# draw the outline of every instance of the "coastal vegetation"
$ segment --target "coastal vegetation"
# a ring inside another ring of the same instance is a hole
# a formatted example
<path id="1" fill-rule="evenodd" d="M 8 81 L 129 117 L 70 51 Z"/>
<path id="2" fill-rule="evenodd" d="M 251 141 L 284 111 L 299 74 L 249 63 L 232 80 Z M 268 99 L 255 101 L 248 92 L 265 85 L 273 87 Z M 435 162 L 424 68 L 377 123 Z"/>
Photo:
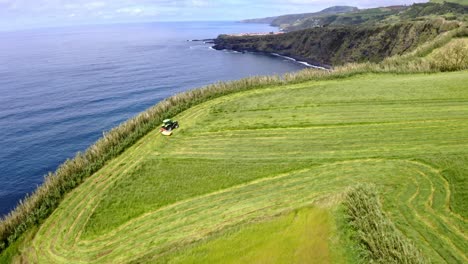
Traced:
<path id="1" fill-rule="evenodd" d="M 364 228 L 351 213 L 371 206 L 378 232 L 391 233 L 392 240 L 381 243 L 396 243 L 405 250 L 401 258 L 415 259 L 415 264 L 426 259 L 435 262 L 465 262 L 467 243 L 464 234 L 466 224 L 467 126 L 467 29 L 463 24 L 437 19 L 431 22 L 424 21 L 385 26 L 387 30 L 395 28 L 395 32 L 423 32 L 414 46 L 395 53 L 389 52 L 368 62 L 346 64 L 327 71 L 310 69 L 282 76 L 263 76 L 216 84 L 172 96 L 103 135 L 99 141 L 48 175 L 43 185 L 0 222 L 0 262 L 18 261 L 67 263 L 72 262 L 151 262 L 162 259 L 184 262 L 200 254 L 210 260 L 220 256 L 211 249 L 233 247 L 224 237 L 241 244 L 254 235 L 260 239 L 250 257 L 268 260 L 267 252 L 279 246 L 275 242 L 285 238 L 303 246 L 300 254 L 287 247 L 283 253 L 303 257 L 349 261 L 359 258 L 381 259 L 378 254 L 394 254 L 369 251 L 362 256 L 360 248 L 353 248 L 357 233 Z M 300 236 L 291 237 L 268 231 L 279 227 L 287 221 L 293 232 L 299 233 L 306 226 L 325 230 L 317 241 L 306 241 Z M 156 130 L 163 119 L 175 116 L 182 128 L 170 138 L 162 137 Z M 348 193 L 348 188 L 359 182 L 367 182 L 376 185 L 374 190 L 360 189 Z M 352 248 L 349 252 L 329 249 L 341 242 Z M 240 250 L 229 258 L 235 261 L 246 255 Z M 291 215 L 299 215 L 299 222 L 289 221 Z M 313 247 L 320 248 L 317 252 L 303 253 Z M 343 210 L 342 202 L 355 209 Z M 353 205 L 354 197 L 363 203 Z M 326 240 L 331 233 L 335 241 Z"/>
<path id="2" fill-rule="evenodd" d="M 372 27 L 332 27 L 314 28 L 276 35 L 252 36 L 237 36 L 221 35 L 215 41 L 215 49 L 225 49 L 243 52 L 252 52 L 275 53 L 290 57 L 316 65 L 329 66 L 337 66 L 352 62 L 379 62 L 389 57 L 410 52 L 423 44 L 431 41 L 445 32 L 456 31 L 461 35 L 467 35 L 466 25 L 456 21 L 449 21 L 440 18 L 428 21 L 405 22 Z"/>

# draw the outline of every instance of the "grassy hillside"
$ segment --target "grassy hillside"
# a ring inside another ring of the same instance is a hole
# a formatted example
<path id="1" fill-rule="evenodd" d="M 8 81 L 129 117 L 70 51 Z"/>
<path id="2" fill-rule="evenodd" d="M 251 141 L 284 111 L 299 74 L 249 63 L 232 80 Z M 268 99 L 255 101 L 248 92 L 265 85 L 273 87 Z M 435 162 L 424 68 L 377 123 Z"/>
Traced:
<path id="1" fill-rule="evenodd" d="M 368 74 L 340 80 L 316 81 L 251 90 L 220 97 L 191 108 L 176 117 L 182 126 L 172 137 L 163 137 L 155 129 L 66 196 L 58 208 L 41 226 L 35 236 L 21 245 L 21 258 L 26 261 L 63 263 L 78 262 L 151 262 L 163 256 L 176 260 L 191 256 L 186 249 L 195 252 L 206 243 L 215 243 L 204 251 L 208 260 L 221 252 L 209 248 L 227 248 L 225 242 L 206 239 L 233 235 L 223 231 L 247 224 L 245 233 L 234 234 L 238 242 L 252 234 L 263 234 L 272 246 L 253 246 L 252 257 L 265 255 L 283 235 L 267 234 L 273 223 L 267 221 L 263 227 L 249 226 L 252 221 L 260 225 L 268 218 L 280 225 L 284 219 L 274 217 L 305 205 L 327 211 L 320 223 L 306 222 L 312 233 L 322 230 L 333 232 L 333 210 L 341 201 L 341 196 L 349 186 L 364 182 L 376 184 L 384 210 L 399 230 L 433 262 L 461 263 L 467 261 L 466 250 L 468 244 L 464 234 L 468 227 L 466 223 L 468 155 L 468 71 L 451 73 L 401 75 L 385 74 Z M 311 241 L 324 247 L 316 256 L 333 252 L 333 242 Z M 247 256 L 240 250 L 228 257 L 235 260 Z M 298 223 L 290 226 L 300 231 L 304 224 Z"/>
<path id="2" fill-rule="evenodd" d="M 454 22 L 446 22 L 441 19 L 437 20 L 391 24 L 374 27 L 361 27 L 315 28 L 278 35 L 252 36 L 237 36 L 221 35 L 215 41 L 214 49 L 224 49 L 240 51 L 275 53 L 291 57 L 317 65 L 341 65 L 351 62 L 361 62 L 365 61 L 378 62 L 389 56 L 399 55 L 412 50 L 424 43 L 429 42 L 444 32 L 458 28 L 460 23 Z"/>

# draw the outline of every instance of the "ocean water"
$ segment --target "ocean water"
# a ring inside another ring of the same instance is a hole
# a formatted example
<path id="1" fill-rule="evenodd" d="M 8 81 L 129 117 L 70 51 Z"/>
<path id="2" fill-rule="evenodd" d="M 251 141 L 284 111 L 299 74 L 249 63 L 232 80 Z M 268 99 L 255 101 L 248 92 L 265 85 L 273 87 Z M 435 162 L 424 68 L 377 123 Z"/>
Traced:
<path id="1" fill-rule="evenodd" d="M 77 151 L 83 151 L 106 131 L 167 97 L 179 92 L 223 80 L 232 80 L 254 75 L 279 74 L 303 69 L 304 65 L 279 57 L 255 54 L 245 54 L 211 50 L 209 44 L 186 41 L 193 39 L 213 38 L 222 33 L 267 32 L 277 30 L 266 25 L 244 24 L 232 22 L 181 22 L 177 23 L 155 23 L 124 25 L 75 27 L 56 29 L 46 29 L 15 32 L 0 32 L 0 216 L 10 211 L 19 201 L 43 182 L 45 173 L 54 170 L 65 160 L 74 156 Z"/>

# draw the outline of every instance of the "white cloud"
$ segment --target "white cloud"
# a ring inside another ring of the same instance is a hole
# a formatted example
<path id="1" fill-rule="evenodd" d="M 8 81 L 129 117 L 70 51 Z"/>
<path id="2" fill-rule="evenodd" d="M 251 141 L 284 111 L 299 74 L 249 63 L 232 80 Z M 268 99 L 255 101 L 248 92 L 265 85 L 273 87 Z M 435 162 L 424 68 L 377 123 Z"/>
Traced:
<path id="1" fill-rule="evenodd" d="M 427 2 L 427 0 L 253 0 L 143 0 L 0 0 L 0 28 L 17 27 L 20 20 L 24 24 L 37 25 L 41 24 L 56 25 L 72 20 L 78 23 L 100 23 L 102 19 L 115 21 L 168 20 L 238 20 L 246 18 L 262 17 L 294 13 L 314 12 L 335 5 L 344 5 L 357 6 L 363 8 L 401 4 L 411 4 L 415 2 Z"/>
<path id="2" fill-rule="evenodd" d="M 84 7 L 91 10 L 95 9 L 99 9 L 105 7 L 107 4 L 104 2 L 88 2 L 90 3 L 86 3 L 85 2 Z"/>
<path id="3" fill-rule="evenodd" d="M 192 6 L 200 7 L 204 7 L 209 5 L 209 1 L 203 0 L 192 0 L 191 3 Z"/>
<path id="4" fill-rule="evenodd" d="M 145 11 L 141 8 L 137 7 L 124 7 L 126 8 L 121 8 L 116 10 L 117 13 L 122 13 L 124 14 L 137 15 L 141 14 Z"/>

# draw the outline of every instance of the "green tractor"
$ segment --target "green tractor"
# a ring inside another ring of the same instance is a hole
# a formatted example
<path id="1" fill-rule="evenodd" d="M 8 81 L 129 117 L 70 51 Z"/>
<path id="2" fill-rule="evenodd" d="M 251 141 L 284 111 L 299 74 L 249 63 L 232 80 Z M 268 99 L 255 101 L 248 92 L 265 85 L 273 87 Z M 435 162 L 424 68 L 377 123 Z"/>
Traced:
<path id="1" fill-rule="evenodd" d="M 175 129 L 179 128 L 179 125 L 177 121 L 173 121 L 170 119 L 165 119 L 164 121 L 163 119 L 163 124 L 161 127 L 160 132 L 164 135 L 168 136 L 172 135 L 172 131 Z"/>

